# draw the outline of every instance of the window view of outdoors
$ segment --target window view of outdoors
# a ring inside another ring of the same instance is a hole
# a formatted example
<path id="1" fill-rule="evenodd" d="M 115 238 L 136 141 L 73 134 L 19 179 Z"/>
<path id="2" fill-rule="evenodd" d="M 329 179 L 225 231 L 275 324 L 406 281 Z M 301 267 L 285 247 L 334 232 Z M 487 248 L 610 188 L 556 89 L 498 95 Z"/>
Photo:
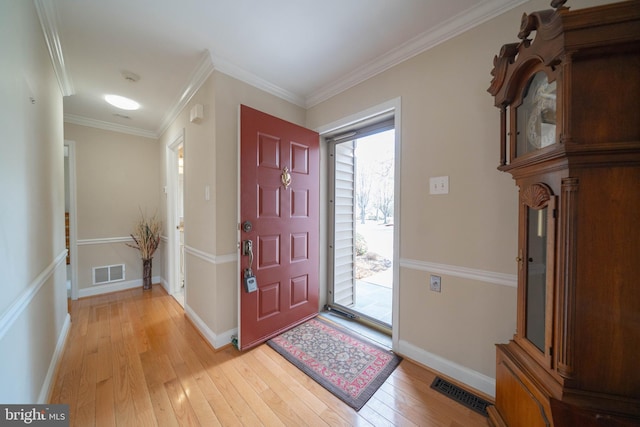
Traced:
<path id="1" fill-rule="evenodd" d="M 356 140 L 357 142 L 354 153 L 356 161 L 355 205 L 356 215 L 355 225 L 356 237 L 356 285 L 354 310 L 390 325 L 392 321 L 393 247 L 394 225 L 394 162 L 395 130 L 390 130 Z"/>

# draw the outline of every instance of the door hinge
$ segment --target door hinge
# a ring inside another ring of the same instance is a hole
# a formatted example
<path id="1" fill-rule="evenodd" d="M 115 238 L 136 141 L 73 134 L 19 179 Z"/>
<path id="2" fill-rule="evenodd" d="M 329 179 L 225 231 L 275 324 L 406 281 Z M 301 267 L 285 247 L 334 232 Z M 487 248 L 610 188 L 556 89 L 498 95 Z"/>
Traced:
<path id="1" fill-rule="evenodd" d="M 553 347 L 549 347 L 549 356 L 552 357 L 553 357 Z"/>

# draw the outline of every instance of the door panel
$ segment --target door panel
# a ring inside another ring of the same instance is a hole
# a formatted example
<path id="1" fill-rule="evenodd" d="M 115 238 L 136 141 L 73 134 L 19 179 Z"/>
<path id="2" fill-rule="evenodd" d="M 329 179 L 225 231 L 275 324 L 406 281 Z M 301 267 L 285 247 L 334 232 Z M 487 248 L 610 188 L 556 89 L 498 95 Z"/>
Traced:
<path id="1" fill-rule="evenodd" d="M 252 271 L 257 280 L 257 291 L 248 293 L 244 286 L 243 270 L 249 266 L 249 257 L 241 254 L 240 295 L 240 320 L 239 349 L 246 349 L 259 344 L 280 333 L 318 314 L 319 285 L 319 137 L 317 133 L 242 105 L 240 113 L 241 132 L 241 156 L 240 163 L 241 183 L 240 212 L 241 222 L 250 221 L 253 229 L 240 232 L 242 240 L 252 240 L 254 255 Z"/>

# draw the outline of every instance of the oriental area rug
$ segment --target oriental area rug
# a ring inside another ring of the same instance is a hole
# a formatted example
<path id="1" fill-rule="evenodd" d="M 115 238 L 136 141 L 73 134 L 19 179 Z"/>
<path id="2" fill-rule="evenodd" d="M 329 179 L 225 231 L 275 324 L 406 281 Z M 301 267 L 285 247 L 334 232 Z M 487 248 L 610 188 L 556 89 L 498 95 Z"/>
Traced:
<path id="1" fill-rule="evenodd" d="M 394 353 L 358 336 L 358 335 L 321 318 L 316 317 L 268 341 L 267 344 L 314 380 L 357 411 L 361 409 L 394 370 L 402 359 Z"/>

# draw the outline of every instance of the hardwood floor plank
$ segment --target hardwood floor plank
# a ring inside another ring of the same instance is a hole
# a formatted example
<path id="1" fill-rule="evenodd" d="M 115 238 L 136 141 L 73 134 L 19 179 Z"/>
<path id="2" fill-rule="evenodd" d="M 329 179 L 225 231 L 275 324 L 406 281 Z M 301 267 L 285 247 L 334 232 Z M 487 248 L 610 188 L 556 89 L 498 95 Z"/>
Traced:
<path id="1" fill-rule="evenodd" d="M 280 367 L 266 354 L 267 346 L 254 348 L 248 355 L 253 356 L 256 360 L 254 366 L 260 367 L 260 371 L 256 371 L 270 384 L 270 391 L 273 391 L 281 400 L 285 404 L 279 406 L 281 415 L 288 419 L 293 415 L 298 416 L 307 422 L 311 422 L 315 420 L 319 423 L 323 423 L 318 413 L 314 412 L 312 408 L 300 397 L 299 393 L 301 388 L 297 382 L 290 376 L 282 371 Z"/>
<path id="2" fill-rule="evenodd" d="M 284 425 L 272 409 L 262 399 L 260 394 L 265 389 L 257 390 L 253 388 L 251 383 L 245 380 L 245 378 L 236 368 L 237 360 L 234 360 L 233 363 L 229 363 L 223 371 L 225 375 L 234 385 L 242 397 L 253 410 L 260 421 L 267 426 L 282 426 Z"/>
<path id="3" fill-rule="evenodd" d="M 180 425 L 177 419 L 168 394 L 164 384 L 158 384 L 149 388 L 150 397 L 158 425 L 164 427 L 171 427 Z"/>
<path id="4" fill-rule="evenodd" d="M 136 425 L 136 418 L 135 407 L 133 402 L 133 398 L 129 384 L 129 377 L 128 368 L 125 364 L 116 368 L 114 366 L 114 404 L 116 415 L 116 423 L 123 426 Z"/>
<path id="5" fill-rule="evenodd" d="M 394 405 L 395 409 L 406 415 L 413 420 L 419 425 L 437 425 L 445 422 L 446 417 L 441 408 L 433 408 L 428 404 L 429 398 L 427 395 L 416 393 L 404 392 L 403 390 L 394 388 L 389 382 L 380 387 L 378 399 L 385 401 L 389 406 Z"/>
<path id="6" fill-rule="evenodd" d="M 259 374 L 254 371 L 247 363 L 245 358 L 237 358 L 234 365 L 236 369 L 244 379 L 244 380 L 248 382 L 255 391 L 259 393 L 269 389 L 269 385 L 261 378 Z"/>
<path id="7" fill-rule="evenodd" d="M 196 415 L 192 408 L 188 397 L 181 385 L 178 379 L 174 379 L 165 383 L 165 387 L 179 425 L 184 426 L 195 426 L 199 425 Z"/>
<path id="8" fill-rule="evenodd" d="M 182 388 L 188 391 L 188 398 L 194 413 L 202 426 L 220 426 L 222 425 L 209 404 L 206 398 L 198 386 L 195 376 L 185 363 L 174 367 Z"/>
<path id="9" fill-rule="evenodd" d="M 96 427 L 115 427 L 116 423 L 114 401 L 113 381 L 111 377 L 97 383 L 96 388 L 96 397 L 95 420 Z"/>
<path id="10" fill-rule="evenodd" d="M 97 353 L 88 353 L 82 366 L 79 385 L 75 424 L 79 426 L 93 426 L 95 422 L 96 389 Z"/>
<path id="11" fill-rule="evenodd" d="M 238 419 L 244 426 L 260 425 L 260 422 L 253 410 L 242 397 L 234 386 L 223 373 L 221 369 L 224 364 L 217 366 L 209 367 L 207 370 L 208 375 L 216 386 L 220 391 Z"/>
<path id="12" fill-rule="evenodd" d="M 271 388 L 261 393 L 260 395 L 263 400 L 274 411 L 283 425 L 292 427 L 310 424 L 294 411 L 292 409 L 288 402 L 286 402 L 276 393 Z"/>
<path id="13" fill-rule="evenodd" d="M 392 403 L 389 405 L 379 398 L 380 393 L 378 390 L 367 403 L 368 406 L 393 425 L 412 426 L 417 426 L 418 424 L 410 420 L 401 412 L 394 408 L 395 405 Z"/>
<path id="14" fill-rule="evenodd" d="M 290 363 L 276 352 L 267 346 L 257 348 L 255 351 L 265 355 L 265 360 L 269 363 L 266 367 L 272 371 L 277 377 L 282 378 L 288 377 L 288 388 L 311 409 L 315 414 L 320 414 L 327 410 L 327 405 L 314 393 L 310 392 L 308 388 L 301 381 L 308 383 L 306 379 L 313 380 L 301 371 L 294 371 L 290 370 Z M 299 372 L 300 375 L 295 375 Z"/>
<path id="15" fill-rule="evenodd" d="M 212 349 L 185 315 L 180 305 L 157 284 L 150 292 L 134 289 L 70 302 L 72 321 L 68 339 L 58 367 L 50 402 L 70 404 L 70 426 L 178 426 L 182 425 L 223 426 L 368 426 L 407 425 L 461 427 L 486 426 L 487 419 L 429 388 L 436 374 L 405 359 L 363 408 L 357 413 L 265 344 L 242 353 L 230 346 L 218 351 Z"/>
<path id="16" fill-rule="evenodd" d="M 364 407 L 360 409 L 359 414 L 371 424 L 377 427 L 391 427 L 394 425 L 390 421 L 377 412 L 369 405 L 365 405 Z"/>
<path id="17" fill-rule="evenodd" d="M 356 426 L 367 426 L 372 425 L 353 410 L 315 381 L 310 377 L 298 369 L 268 346 L 264 346 L 260 348 L 273 359 L 272 360 L 284 369 L 287 373 L 298 381 L 306 390 L 325 404 L 326 408 L 322 413 L 323 419 L 327 419 L 326 413 L 330 411 L 341 418 L 343 420 L 331 425 L 341 425 L 342 421 L 347 422 L 347 425 Z"/>

